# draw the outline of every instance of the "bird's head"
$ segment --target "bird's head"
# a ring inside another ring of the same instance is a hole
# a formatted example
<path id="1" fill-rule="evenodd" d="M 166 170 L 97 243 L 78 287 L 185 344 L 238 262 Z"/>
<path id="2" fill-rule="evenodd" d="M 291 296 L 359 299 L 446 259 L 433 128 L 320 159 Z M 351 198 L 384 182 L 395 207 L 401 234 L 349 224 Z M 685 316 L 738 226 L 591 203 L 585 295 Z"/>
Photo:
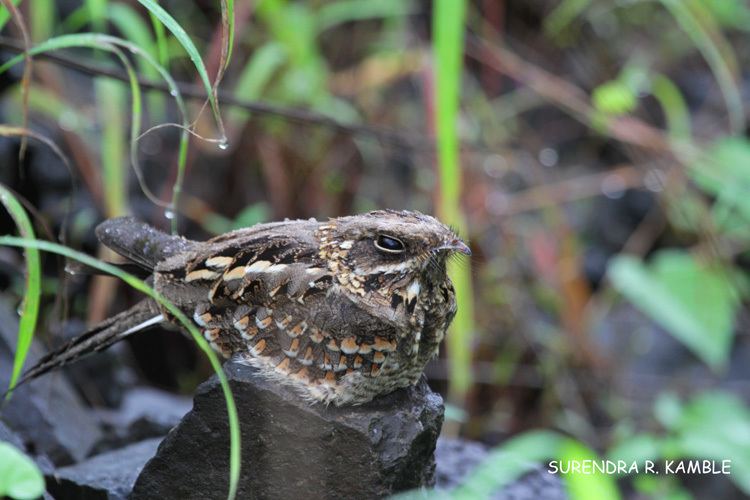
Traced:
<path id="1" fill-rule="evenodd" d="M 450 228 L 431 216 L 412 211 L 379 210 L 355 216 L 338 218 L 322 223 L 318 232 L 322 256 L 330 262 L 340 283 L 352 293 L 362 296 L 370 292 L 375 292 L 387 299 L 395 292 L 412 295 L 413 290 L 418 289 L 428 280 L 436 281 L 445 279 L 445 264 L 448 257 L 457 254 L 471 255 L 470 249 Z"/>

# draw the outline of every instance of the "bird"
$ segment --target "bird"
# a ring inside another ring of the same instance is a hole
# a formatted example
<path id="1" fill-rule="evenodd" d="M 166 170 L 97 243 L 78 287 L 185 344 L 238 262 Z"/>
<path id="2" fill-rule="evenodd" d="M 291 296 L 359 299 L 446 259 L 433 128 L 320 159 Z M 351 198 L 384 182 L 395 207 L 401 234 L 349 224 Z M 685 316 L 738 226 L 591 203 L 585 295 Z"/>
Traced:
<path id="1" fill-rule="evenodd" d="M 364 404 L 374 398 L 417 383 L 428 361 L 437 355 L 439 347 L 456 312 L 455 291 L 445 269 L 450 256 L 471 255 L 471 250 L 456 232 L 433 217 L 416 211 L 380 210 L 325 220 L 303 219 L 259 224 L 229 232 L 201 242 L 165 233 L 132 217 L 109 218 L 95 228 L 99 241 L 144 271 L 155 290 L 190 317 L 213 349 L 227 359 L 255 367 L 261 376 L 289 387 L 307 402 L 339 406 Z M 157 302 L 148 297 L 129 309 L 106 320 L 40 359 L 21 379 L 24 383 L 157 324 L 179 326 L 175 318 Z"/>

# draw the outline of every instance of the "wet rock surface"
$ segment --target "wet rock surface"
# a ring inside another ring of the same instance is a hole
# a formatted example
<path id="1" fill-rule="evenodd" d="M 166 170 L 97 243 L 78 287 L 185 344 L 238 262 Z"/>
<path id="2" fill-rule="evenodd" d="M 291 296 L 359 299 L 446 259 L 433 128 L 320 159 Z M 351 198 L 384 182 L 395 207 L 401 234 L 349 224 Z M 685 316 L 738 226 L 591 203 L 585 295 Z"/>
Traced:
<path id="1" fill-rule="evenodd" d="M 163 437 L 173 428 L 192 407 L 192 398 L 185 396 L 181 396 L 148 387 L 135 387 L 125 393 L 120 406 L 117 410 L 95 410 L 102 424 L 103 430 L 103 437 L 95 446 L 94 450 L 98 453 L 123 447 L 128 444 L 155 437 Z"/>
<path id="2" fill-rule="evenodd" d="M 360 407 L 338 408 L 307 404 L 290 390 L 258 377 L 254 369 L 229 362 L 225 367 L 236 401 L 241 421 L 243 463 L 238 494 L 239 498 L 378 498 L 388 494 L 434 483 L 434 448 L 442 423 L 443 407 L 441 398 L 430 390 L 424 381 L 412 388 L 400 390 Z M 225 402 L 218 380 L 214 377 L 199 387 L 192 410 L 161 444 L 155 457 L 147 463 L 137 481 L 131 498 L 225 498 L 228 486 L 229 435 Z"/>
<path id="3" fill-rule="evenodd" d="M 118 450 L 101 454 L 88 459 L 75 465 L 62 468 L 47 476 L 47 488 L 54 498 L 58 500 L 103 499 L 117 500 L 127 498 L 131 491 L 137 477 L 144 465 L 154 454 L 161 440 L 160 438 L 154 438 L 130 445 Z M 178 498 L 170 496 L 164 498 Z"/>
<path id="4" fill-rule="evenodd" d="M 33 456 L 26 447 L 21 436 L 16 433 L 0 420 L 0 442 L 5 442 L 10 444 L 33 458 L 33 459 L 42 472 L 46 474 L 54 472 L 54 466 L 46 455 L 39 455 Z"/>
<path id="5" fill-rule="evenodd" d="M 33 453 L 47 455 L 54 464 L 59 466 L 79 462 L 87 456 L 101 437 L 101 432 L 98 420 L 83 403 L 78 395 L 64 377 L 59 374 L 52 374 L 19 387 L 14 393 L 10 401 L 3 405 L 0 415 L 4 423 L 22 439 L 27 449 Z M 10 379 L 18 326 L 18 316 L 6 302 L 0 302 L 0 387 L 7 388 Z M 26 366 L 30 366 L 37 359 L 43 355 L 46 351 L 35 341 L 31 347 Z"/>

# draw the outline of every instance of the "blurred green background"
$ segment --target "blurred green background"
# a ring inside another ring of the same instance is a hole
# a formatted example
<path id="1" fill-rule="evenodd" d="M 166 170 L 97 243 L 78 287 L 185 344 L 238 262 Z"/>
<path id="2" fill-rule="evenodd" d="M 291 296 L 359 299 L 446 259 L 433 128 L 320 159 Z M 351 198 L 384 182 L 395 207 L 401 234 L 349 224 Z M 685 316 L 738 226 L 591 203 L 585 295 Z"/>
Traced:
<path id="1" fill-rule="evenodd" d="M 750 144 L 747 127 L 750 86 L 750 6 L 742 0 L 528 0 L 329 0 L 208 1 L 10 0 L 2 2 L 0 57 L 9 62 L 26 45 L 39 47 L 29 75 L 22 64 L 3 65 L 0 83 L 1 182 L 27 201 L 40 237 L 59 240 L 75 249 L 97 253 L 92 227 L 103 218 L 128 213 L 197 239 L 251 224 L 290 217 L 330 217 L 385 207 L 415 209 L 438 215 L 469 240 L 475 255 L 450 269 L 459 294 L 459 314 L 439 358 L 427 367 L 430 382 L 448 401 L 444 434 L 480 441 L 499 449 L 456 495 L 482 495 L 501 482 L 509 451 L 537 462 L 575 457 L 633 460 L 687 458 L 732 459 L 732 476 L 565 476 L 571 498 L 742 498 L 750 493 L 750 321 L 748 306 L 750 251 Z M 39 335 L 63 317 L 96 320 L 136 300 L 112 280 L 71 280 L 45 258 Z M 135 363 L 144 381 L 188 394 L 211 370 L 186 339 L 164 332 L 131 340 Z M 27 290 L 18 253 L 0 253 L 0 286 L 18 302 Z M 95 404 L 115 405 L 117 398 L 91 386 L 83 392 Z M 21 139 L 32 131 L 58 146 L 70 165 L 38 138 Z M 11 218 L 0 220 L 2 234 L 17 233 Z"/>

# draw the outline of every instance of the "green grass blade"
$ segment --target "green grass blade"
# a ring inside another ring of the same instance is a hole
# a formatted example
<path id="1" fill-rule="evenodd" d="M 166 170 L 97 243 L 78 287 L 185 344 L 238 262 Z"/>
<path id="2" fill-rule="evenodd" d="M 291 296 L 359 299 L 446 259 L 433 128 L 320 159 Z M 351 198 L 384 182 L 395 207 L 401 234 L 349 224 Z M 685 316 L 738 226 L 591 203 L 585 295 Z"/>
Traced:
<path id="1" fill-rule="evenodd" d="M 241 458 L 240 453 L 240 436 L 239 421 L 235 402 L 225 374 L 219 360 L 207 342 L 189 318 L 165 297 L 132 274 L 126 272 L 112 265 L 98 260 L 92 257 L 59 244 L 39 240 L 4 236 L 0 236 L 0 245 L 4 245 L 46 251 L 79 261 L 84 264 L 114 276 L 158 302 L 189 331 L 194 340 L 207 357 L 220 382 L 226 402 L 229 421 L 230 435 L 230 480 L 228 498 L 233 499 L 236 495 L 239 478 Z"/>
<path id="2" fill-rule="evenodd" d="M 406 16 L 416 11 L 416 6 L 414 2 L 407 0 L 382 0 L 375 2 L 368 0 L 339 0 L 339 1 L 327 3 L 321 6 L 316 16 L 317 30 L 321 32 L 343 23 L 373 19 Z"/>
<path id="3" fill-rule="evenodd" d="M 95 92 L 100 123 L 102 124 L 101 149 L 102 180 L 105 194 L 106 213 L 107 217 L 117 217 L 127 213 L 127 173 L 124 167 L 124 163 L 126 147 L 125 142 L 125 126 L 126 122 L 125 109 L 126 97 L 125 86 L 120 82 L 105 78 L 96 78 L 95 83 Z"/>
<path id="4" fill-rule="evenodd" d="M 0 9 L 0 28 L 1 30 L 10 19 L 10 13 L 7 8 L 3 7 L 1 8 Z M 17 6 L 20 2 L 20 0 L 11 0 L 12 4 Z"/>
<path id="5" fill-rule="evenodd" d="M 30 14 L 31 34 L 32 40 L 43 40 L 49 38 L 52 34 L 55 28 L 56 18 L 55 0 L 35 0 L 33 10 Z"/>
<path id="6" fill-rule="evenodd" d="M 678 87 L 667 77 L 658 73 L 652 79 L 652 88 L 651 93 L 657 100 L 661 106 L 666 118 L 667 127 L 670 137 L 676 140 L 689 140 L 691 136 L 691 128 L 690 113 L 687 104 Z"/>
<path id="7" fill-rule="evenodd" d="M 226 20 L 227 36 L 226 59 L 224 65 L 225 70 L 228 66 L 232 55 L 234 45 L 235 31 L 234 0 L 224 0 L 222 3 L 222 18 Z"/>
<path id="8" fill-rule="evenodd" d="M 215 90 L 211 83 L 205 66 L 197 49 L 185 30 L 175 19 L 154 0 L 137 0 L 162 22 L 166 28 L 172 33 L 184 49 L 193 63 L 207 93 L 209 102 L 220 134 L 220 141 L 225 141 L 226 137 Z"/>
<path id="9" fill-rule="evenodd" d="M 88 11 L 90 21 L 92 26 L 95 31 L 102 32 L 106 32 L 106 20 L 107 0 L 86 0 L 85 5 Z"/>
<path id="10" fill-rule="evenodd" d="M 460 207 L 461 177 L 457 125 L 463 53 L 464 23 L 467 3 L 463 0 L 436 0 L 433 23 L 435 62 L 435 120 L 440 186 L 438 213 L 446 223 L 456 227 L 461 234 L 466 234 L 466 224 Z M 461 266 L 450 266 L 458 302 L 458 311 L 449 334 L 446 338 L 450 366 L 449 397 L 455 404 L 463 398 L 471 384 L 471 350 L 473 330 L 473 302 L 469 262 Z"/>
<path id="11" fill-rule="evenodd" d="M 107 10 L 107 16 L 110 21 L 123 36 L 143 49 L 151 54 L 154 58 L 158 58 L 158 50 L 150 29 L 139 13 L 130 6 L 122 3 L 112 3 Z M 154 78 L 156 76 L 154 68 L 150 66 L 143 69 L 145 75 L 150 78 Z"/>
<path id="12" fill-rule="evenodd" d="M 11 392 L 21 374 L 33 337 L 36 326 L 39 310 L 41 287 L 41 263 L 38 249 L 28 248 L 25 251 L 26 273 L 26 283 L 19 324 L 18 341 L 14 357 L 12 372 L 6 399 L 10 398 Z M 34 241 L 35 236 L 31 222 L 21 204 L 13 194 L 4 185 L 0 184 L 0 200 L 13 219 L 21 235 L 26 239 Z"/>
<path id="13" fill-rule="evenodd" d="M 235 95 L 241 95 L 246 99 L 251 101 L 261 97 L 263 90 L 282 65 L 287 61 L 286 53 L 280 44 L 273 42 L 269 42 L 256 49 L 242 70 L 233 89 Z M 235 129 L 239 127 L 240 123 L 250 118 L 250 112 L 236 108 L 230 110 L 228 115 L 231 128 Z"/>
<path id="14" fill-rule="evenodd" d="M 149 12 L 149 18 L 150 18 L 156 41 L 158 58 L 159 63 L 164 67 L 168 67 L 170 59 L 169 54 L 168 43 L 166 37 L 166 31 L 163 24 L 159 20 L 152 12 Z"/>
<path id="15" fill-rule="evenodd" d="M 121 3 L 111 3 L 107 10 L 107 16 L 110 21 L 124 37 L 137 45 L 150 54 L 153 58 L 158 60 L 160 48 L 152 35 L 150 27 L 140 14 L 129 5 Z M 162 120 L 166 114 L 166 102 L 164 94 L 160 92 L 151 92 L 148 96 L 148 109 L 149 117 L 156 122 Z M 155 68 L 142 58 L 138 58 L 138 67 L 141 74 L 151 80 L 157 80 L 159 75 Z M 163 26 L 157 22 L 158 26 L 162 27 L 163 35 Z"/>
<path id="16" fill-rule="evenodd" d="M 83 30 L 89 22 L 90 16 L 89 10 L 87 6 L 83 5 L 73 11 L 59 23 L 58 31 L 64 33 L 75 33 Z"/>

